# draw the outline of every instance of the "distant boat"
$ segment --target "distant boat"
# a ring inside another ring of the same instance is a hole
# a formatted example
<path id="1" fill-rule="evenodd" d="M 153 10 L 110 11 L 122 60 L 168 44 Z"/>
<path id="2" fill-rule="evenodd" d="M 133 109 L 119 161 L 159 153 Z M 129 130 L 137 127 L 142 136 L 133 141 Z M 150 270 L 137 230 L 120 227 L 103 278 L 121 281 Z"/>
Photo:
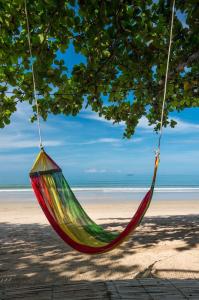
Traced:
<path id="1" fill-rule="evenodd" d="M 134 176 L 134 174 L 133 173 L 129 173 L 125 176 Z"/>

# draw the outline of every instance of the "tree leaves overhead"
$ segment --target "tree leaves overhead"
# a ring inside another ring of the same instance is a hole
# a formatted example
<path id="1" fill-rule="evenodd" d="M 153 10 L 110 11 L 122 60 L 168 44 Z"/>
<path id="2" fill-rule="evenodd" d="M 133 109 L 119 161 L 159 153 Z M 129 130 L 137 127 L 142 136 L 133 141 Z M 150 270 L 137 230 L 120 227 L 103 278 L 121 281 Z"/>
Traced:
<path id="1" fill-rule="evenodd" d="M 32 1 L 28 0 L 27 4 L 30 27 L 37 91 L 39 95 L 39 110 L 45 120 L 49 113 L 57 114 L 74 115 L 78 114 L 83 105 L 84 101 L 96 112 L 115 122 L 125 121 L 127 126 L 125 132 L 128 137 L 132 134 L 141 117 L 146 116 L 151 124 L 158 130 L 161 111 L 171 15 L 171 2 L 162 0 L 156 1 L 144 1 L 140 0 L 130 1 L 105 1 L 101 0 L 83 1 L 42 0 Z M 35 112 L 35 105 L 33 98 L 31 63 L 28 47 L 26 21 L 23 0 L 6 1 L 0 0 L 0 128 L 9 123 L 10 117 L 16 109 L 17 102 L 28 101 Z M 176 14 L 174 22 L 174 32 L 164 124 L 168 126 L 168 113 L 174 110 L 181 110 L 187 107 L 199 106 L 199 92 L 198 88 L 199 74 L 199 39 L 198 35 L 199 15 L 199 9 L 196 0 L 188 1 L 178 0 L 176 4 Z M 84 56 L 84 63 L 74 64 L 71 72 L 65 56 L 72 44 L 76 52 Z M 170 126 L 174 126 L 175 122 L 171 121 Z"/>

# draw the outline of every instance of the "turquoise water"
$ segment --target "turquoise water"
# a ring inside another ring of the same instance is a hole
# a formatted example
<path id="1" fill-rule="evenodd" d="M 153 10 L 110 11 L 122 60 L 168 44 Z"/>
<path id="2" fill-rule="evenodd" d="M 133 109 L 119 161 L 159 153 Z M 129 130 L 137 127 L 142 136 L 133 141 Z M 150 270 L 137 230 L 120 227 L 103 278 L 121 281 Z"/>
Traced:
<path id="1" fill-rule="evenodd" d="M 119 174 L 114 174 L 110 175 L 104 174 L 99 175 L 93 174 L 85 174 L 84 178 L 69 178 L 69 183 L 70 181 L 71 186 L 78 187 L 136 187 L 146 187 L 150 185 L 152 177 L 152 175 L 143 175 L 125 174 L 127 175 Z M 199 176 L 193 175 L 185 175 L 179 174 L 181 175 L 158 175 L 157 177 L 156 186 L 159 187 L 199 187 Z"/>
<path id="2" fill-rule="evenodd" d="M 119 174 L 115 174 L 111 176 L 106 174 L 85 174 L 85 176 L 80 178 L 77 177 L 69 178 L 69 182 L 74 192 L 79 199 L 84 202 L 100 202 L 121 201 L 140 200 L 144 196 L 150 185 L 151 175 L 139 175 L 129 174 L 125 175 Z M 158 175 L 156 187 L 154 195 L 154 200 L 199 200 L 199 176 L 189 175 Z M 15 201 L 35 201 L 34 195 L 29 184 L 22 184 L 20 185 L 8 185 L 0 186 L 0 200 Z"/>
<path id="3" fill-rule="evenodd" d="M 72 176 L 66 177 L 70 185 L 75 188 L 131 188 L 129 187 L 136 188 L 147 188 L 151 182 L 152 174 L 148 175 L 121 174 L 85 174 L 81 176 Z M 156 187 L 163 188 L 190 188 L 199 187 L 199 176 L 195 175 L 181 175 L 183 174 L 177 175 L 164 175 L 158 174 L 156 183 Z M 0 189 L 9 189 L 15 188 L 13 189 L 29 188 L 31 184 L 19 184 L 15 185 L 11 184 L 2 185 L 0 184 Z"/>

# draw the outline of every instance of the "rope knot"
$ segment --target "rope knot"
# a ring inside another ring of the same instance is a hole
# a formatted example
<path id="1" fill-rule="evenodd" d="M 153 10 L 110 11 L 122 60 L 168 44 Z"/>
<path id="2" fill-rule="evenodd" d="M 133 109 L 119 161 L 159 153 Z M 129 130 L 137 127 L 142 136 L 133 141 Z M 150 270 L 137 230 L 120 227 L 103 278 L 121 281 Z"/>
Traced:
<path id="1" fill-rule="evenodd" d="M 155 157 L 159 157 L 160 155 L 160 148 L 159 148 L 155 150 Z"/>

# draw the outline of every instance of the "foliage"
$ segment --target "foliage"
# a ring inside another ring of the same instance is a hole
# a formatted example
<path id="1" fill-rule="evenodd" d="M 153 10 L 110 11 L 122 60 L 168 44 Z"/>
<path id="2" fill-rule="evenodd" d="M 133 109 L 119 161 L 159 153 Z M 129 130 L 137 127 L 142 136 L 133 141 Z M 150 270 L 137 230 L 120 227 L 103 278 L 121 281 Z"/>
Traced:
<path id="1" fill-rule="evenodd" d="M 87 105 L 91 106 L 92 110 L 115 122 L 125 121 L 127 125 L 125 135 L 130 137 L 142 116 L 146 116 L 151 124 L 158 130 L 160 119 L 166 62 L 168 46 L 171 11 L 171 2 L 166 0 L 153 1 L 149 0 L 144 1 L 140 0 L 131 1 L 123 0 L 94 0 L 86 1 L 42 0 L 32 1 L 28 0 L 27 4 L 31 35 L 32 48 L 36 78 L 37 93 L 39 94 L 39 109 L 42 116 L 45 120 L 49 113 L 71 115 L 77 115 L 81 109 L 86 99 Z M 17 108 L 17 102 L 27 101 L 35 108 L 32 85 L 31 62 L 28 49 L 26 21 L 24 7 L 24 0 L 14 0 L 10 1 L 0 0 L 0 127 L 3 127 L 10 122 L 10 117 Z M 174 126 L 175 121 L 168 121 L 168 113 L 175 110 L 179 111 L 185 108 L 199 106 L 199 92 L 198 88 L 199 68 L 199 47 L 198 25 L 199 8 L 196 0 L 178 0 L 176 4 L 176 11 L 185 17 L 186 27 L 175 15 L 174 26 L 174 32 L 164 124 Z M 67 61 L 63 57 L 72 43 L 76 51 L 85 57 L 85 63 L 80 63 L 73 66 L 73 70 L 69 72 Z"/>

